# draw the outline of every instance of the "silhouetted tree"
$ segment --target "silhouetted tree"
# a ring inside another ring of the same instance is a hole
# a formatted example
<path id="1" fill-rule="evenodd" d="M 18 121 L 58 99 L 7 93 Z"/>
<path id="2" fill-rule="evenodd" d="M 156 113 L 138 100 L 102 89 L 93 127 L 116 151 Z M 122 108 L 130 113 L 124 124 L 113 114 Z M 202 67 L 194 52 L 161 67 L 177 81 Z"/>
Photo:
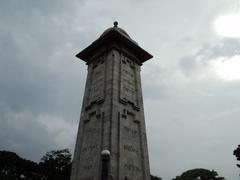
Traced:
<path id="1" fill-rule="evenodd" d="M 162 178 L 155 176 L 151 175 L 151 180 L 162 180 Z"/>
<path id="2" fill-rule="evenodd" d="M 183 173 L 181 174 L 183 175 L 178 176 L 175 178 L 172 179 L 175 180 L 195 180 L 199 179 L 204 180 L 222 180 L 226 179 L 222 177 L 218 177 L 218 173 L 216 171 L 212 170 L 212 171 L 205 169 L 198 168 L 200 169 L 195 169 L 189 170 Z"/>
<path id="3" fill-rule="evenodd" d="M 234 154 L 239 162 L 240 160 L 240 145 L 238 145 L 238 146 L 233 152 L 233 156 Z M 240 164 L 236 164 L 238 165 L 236 166 L 240 168 Z"/>
<path id="4" fill-rule="evenodd" d="M 71 166 L 71 154 L 68 149 L 62 149 L 64 150 L 52 151 L 47 153 L 42 157 L 40 162 L 39 164 L 22 158 L 17 155 L 16 153 L 7 151 L 0 151 L 0 180 L 22 180 L 20 179 L 27 180 L 69 180 L 70 178 Z"/>
<path id="5" fill-rule="evenodd" d="M 47 180 L 66 180 L 70 179 L 71 165 L 71 154 L 68 149 L 62 149 L 64 150 L 51 151 L 47 153 L 46 154 L 46 155 L 42 157 L 40 162 L 39 165 L 43 173 Z"/>
<path id="6" fill-rule="evenodd" d="M 71 164 L 71 154 L 68 149 L 62 149 L 64 150 L 59 150 L 47 152 L 41 159 L 40 163 L 36 163 L 32 161 L 27 160 L 18 156 L 16 153 L 7 151 L 0 151 L 0 180 L 70 180 Z M 161 180 L 161 178 L 156 176 L 151 176 L 151 180 Z"/>
<path id="7" fill-rule="evenodd" d="M 24 159 L 18 156 L 16 153 L 7 151 L 0 151 L 0 180 L 18 180 L 22 179 L 29 180 L 40 180 L 40 179 L 44 180 L 39 167 L 37 163 Z"/>

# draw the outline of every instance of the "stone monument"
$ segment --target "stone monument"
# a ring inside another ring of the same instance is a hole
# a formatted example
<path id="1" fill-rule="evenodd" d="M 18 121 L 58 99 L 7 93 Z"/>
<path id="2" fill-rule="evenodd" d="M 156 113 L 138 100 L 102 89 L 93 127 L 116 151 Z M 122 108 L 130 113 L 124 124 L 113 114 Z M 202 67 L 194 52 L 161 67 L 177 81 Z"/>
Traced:
<path id="1" fill-rule="evenodd" d="M 79 58 L 86 62 L 88 66 L 88 71 L 81 113 L 79 126 L 72 167 L 71 180 L 100 180 L 107 176 L 107 179 L 116 180 L 150 180 L 150 174 L 148 153 L 145 124 L 141 83 L 140 76 L 140 68 L 143 63 L 153 56 L 143 49 L 122 29 L 118 27 L 118 23 L 114 21 L 114 26 L 105 30 L 99 38 L 86 48 L 76 55 Z M 103 152 L 109 152 L 109 161 L 107 169 L 103 165 L 101 154 Z"/>

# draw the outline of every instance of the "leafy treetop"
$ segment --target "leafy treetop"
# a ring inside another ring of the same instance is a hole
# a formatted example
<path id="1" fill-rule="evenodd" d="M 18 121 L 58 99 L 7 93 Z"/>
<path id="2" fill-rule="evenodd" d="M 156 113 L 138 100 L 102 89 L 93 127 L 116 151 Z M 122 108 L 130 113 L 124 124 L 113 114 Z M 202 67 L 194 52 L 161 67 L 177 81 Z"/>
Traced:
<path id="1" fill-rule="evenodd" d="M 213 170 L 209 170 L 200 168 L 195 169 L 189 170 L 183 173 L 181 174 L 183 175 L 178 176 L 175 178 L 172 179 L 174 180 L 223 180 L 226 178 L 220 177 L 219 177 L 217 172 Z"/>

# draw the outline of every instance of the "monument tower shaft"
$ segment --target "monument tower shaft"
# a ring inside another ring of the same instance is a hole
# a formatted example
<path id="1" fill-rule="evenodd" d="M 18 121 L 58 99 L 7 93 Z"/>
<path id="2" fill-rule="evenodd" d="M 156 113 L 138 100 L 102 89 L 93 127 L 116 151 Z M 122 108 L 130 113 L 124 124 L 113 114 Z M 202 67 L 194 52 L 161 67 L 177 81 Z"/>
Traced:
<path id="1" fill-rule="evenodd" d="M 88 72 L 79 125 L 72 167 L 71 180 L 100 180 L 102 168 L 101 153 L 102 150 L 110 150 L 109 175 L 109 179 L 116 180 L 150 180 L 150 175 L 148 153 L 144 115 L 141 83 L 140 76 L 140 71 L 142 63 L 151 58 L 151 55 L 137 45 L 137 43 L 130 38 L 127 33 L 116 25 L 106 30 L 100 37 L 76 56 L 85 61 L 88 66 Z"/>

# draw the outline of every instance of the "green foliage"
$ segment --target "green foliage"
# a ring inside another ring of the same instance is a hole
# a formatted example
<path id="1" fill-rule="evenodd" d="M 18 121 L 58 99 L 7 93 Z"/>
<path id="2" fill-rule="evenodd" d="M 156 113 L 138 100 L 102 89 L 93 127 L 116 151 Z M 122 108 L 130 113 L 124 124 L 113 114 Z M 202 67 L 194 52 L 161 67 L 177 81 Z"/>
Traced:
<path id="1" fill-rule="evenodd" d="M 181 174 L 183 175 L 178 176 L 175 178 L 172 179 L 175 180 L 195 180 L 195 179 L 197 180 L 198 178 L 202 180 L 224 180 L 224 178 L 222 177 L 218 177 L 218 173 L 216 171 L 212 170 L 212 171 L 205 169 L 198 168 L 200 169 L 195 169 L 189 170 L 183 173 Z"/>

